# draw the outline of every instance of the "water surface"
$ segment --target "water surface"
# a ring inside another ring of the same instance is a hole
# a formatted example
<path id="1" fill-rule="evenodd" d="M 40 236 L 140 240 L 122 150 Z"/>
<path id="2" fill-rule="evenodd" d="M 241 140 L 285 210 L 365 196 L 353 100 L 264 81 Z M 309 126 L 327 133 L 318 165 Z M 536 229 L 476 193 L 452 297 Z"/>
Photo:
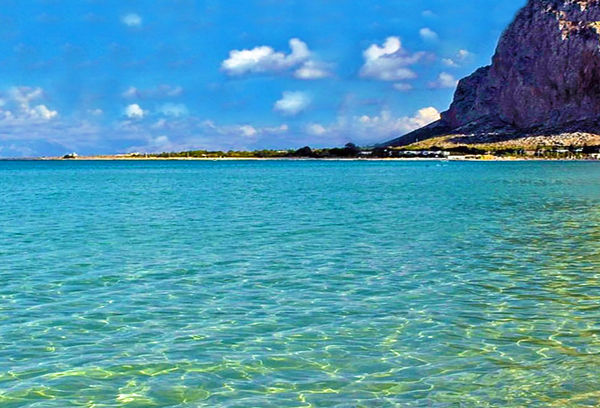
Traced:
<path id="1" fill-rule="evenodd" d="M 600 163 L 322 162 L 235 162 L 0 162 L 0 407 L 229 407 L 583 407 L 600 405 Z"/>

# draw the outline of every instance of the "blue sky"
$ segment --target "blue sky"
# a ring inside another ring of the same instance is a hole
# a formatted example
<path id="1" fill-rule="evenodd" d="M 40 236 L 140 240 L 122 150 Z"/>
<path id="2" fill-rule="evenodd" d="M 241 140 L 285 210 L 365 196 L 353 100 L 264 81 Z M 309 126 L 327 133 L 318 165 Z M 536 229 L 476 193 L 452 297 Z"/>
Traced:
<path id="1" fill-rule="evenodd" d="M 416 1 L 394 0 L 353 1 L 345 0 L 32 0 L 3 0 L 0 4 L 0 157 L 57 155 L 72 151 L 82 154 L 170 151 L 193 149 L 277 149 L 336 146 L 351 142 L 366 145 L 393 138 L 436 119 L 451 101 L 457 79 L 490 62 L 498 37 L 520 7 L 524 6 L 525 0 L 426 0 Z"/>

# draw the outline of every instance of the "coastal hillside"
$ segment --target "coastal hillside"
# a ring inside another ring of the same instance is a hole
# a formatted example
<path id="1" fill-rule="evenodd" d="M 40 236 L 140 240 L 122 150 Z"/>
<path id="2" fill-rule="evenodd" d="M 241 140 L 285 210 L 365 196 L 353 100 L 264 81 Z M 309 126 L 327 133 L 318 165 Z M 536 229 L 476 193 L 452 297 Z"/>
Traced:
<path id="1" fill-rule="evenodd" d="M 447 145 L 508 144 L 576 145 L 597 144 L 600 132 L 600 0 L 529 0 L 501 37 L 491 65 L 482 68 L 460 81 L 450 108 L 441 115 L 441 119 L 423 128 L 382 144 L 386 146 L 405 146 L 435 138 Z"/>

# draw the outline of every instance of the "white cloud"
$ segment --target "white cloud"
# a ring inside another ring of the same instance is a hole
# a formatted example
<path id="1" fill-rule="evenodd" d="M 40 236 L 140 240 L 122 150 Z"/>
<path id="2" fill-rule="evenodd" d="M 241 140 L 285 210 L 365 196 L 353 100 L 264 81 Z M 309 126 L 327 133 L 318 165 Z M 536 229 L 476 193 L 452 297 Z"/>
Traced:
<path id="1" fill-rule="evenodd" d="M 404 134 L 427 125 L 435 121 L 440 119 L 440 113 L 434 107 L 429 107 L 418 110 L 415 115 L 396 118 L 387 110 L 382 111 L 379 116 L 363 116 L 357 119 L 363 126 L 363 130 L 369 130 L 375 134 L 386 134 L 399 133 Z"/>
<path id="2" fill-rule="evenodd" d="M 137 14 L 133 13 L 123 16 L 121 20 L 123 22 L 122 23 L 130 27 L 137 27 L 141 26 L 143 22 L 142 17 Z"/>
<path id="3" fill-rule="evenodd" d="M 11 98 L 23 106 L 26 105 L 28 106 L 31 101 L 38 99 L 42 97 L 44 93 L 42 89 L 38 87 L 39 88 L 21 87 L 13 87 L 9 92 Z"/>
<path id="4" fill-rule="evenodd" d="M 393 85 L 396 90 L 403 92 L 407 92 L 411 90 L 413 90 L 413 86 L 411 84 L 403 83 L 397 83 Z"/>
<path id="5" fill-rule="evenodd" d="M 292 53 L 288 54 L 275 51 L 272 47 L 266 46 L 260 46 L 252 49 L 238 50 L 234 50 L 230 52 L 229 58 L 222 62 L 222 70 L 229 75 L 236 76 L 252 73 L 276 73 L 294 69 L 294 77 L 305 80 L 321 79 L 331 76 L 330 67 L 329 65 L 311 59 L 312 53 L 306 43 L 297 38 L 293 38 L 288 42 Z"/>
<path id="6" fill-rule="evenodd" d="M 426 10 L 421 13 L 422 16 L 427 18 L 436 17 L 436 15 L 433 11 L 429 10 Z"/>
<path id="7" fill-rule="evenodd" d="M 445 58 L 441 60 L 444 65 L 448 67 L 453 68 L 459 67 L 459 64 L 455 61 L 453 59 L 447 58 Z"/>
<path id="8" fill-rule="evenodd" d="M 306 127 L 306 132 L 311 135 L 317 136 L 321 136 L 327 133 L 327 129 L 322 125 L 320 124 L 311 124 Z"/>
<path id="9" fill-rule="evenodd" d="M 127 99 L 132 98 L 136 98 L 140 97 L 140 93 L 138 89 L 135 87 L 130 87 L 120 95 L 122 96 L 122 97 Z"/>
<path id="10" fill-rule="evenodd" d="M 277 52 L 272 48 L 268 46 L 260 46 L 250 50 L 234 50 L 230 52 L 229 58 L 222 63 L 222 68 L 228 75 L 242 75 L 248 73 L 258 73 L 282 71 L 306 62 L 310 56 L 310 52 L 306 43 L 296 38 L 292 38 L 289 42 L 292 53 L 287 55 L 282 52 Z"/>
<path id="11" fill-rule="evenodd" d="M 348 117 L 339 117 L 337 123 L 328 126 L 324 126 L 320 124 L 314 124 L 310 125 L 305 128 L 305 133 L 311 136 L 327 137 L 332 143 L 344 143 L 350 140 L 360 143 L 367 144 L 381 142 L 407 133 L 427 125 L 440 119 L 440 114 L 438 110 L 432 107 L 428 107 L 420 110 L 411 116 L 395 117 L 389 110 L 385 109 L 377 115 L 373 116 L 368 115 Z"/>
<path id="12" fill-rule="evenodd" d="M 274 109 L 286 115 L 290 115 L 292 116 L 296 115 L 307 108 L 311 102 L 310 97 L 306 93 L 302 92 L 295 92 L 285 91 L 281 99 L 275 103 Z"/>
<path id="13" fill-rule="evenodd" d="M 404 132 L 409 132 L 425 126 L 438 120 L 441 118 L 440 113 L 438 110 L 432 107 L 428 107 L 419 110 L 414 116 L 400 118 L 398 122 L 400 129 L 406 131 Z"/>
<path id="14" fill-rule="evenodd" d="M 457 86 L 458 80 L 452 75 L 445 72 L 441 72 L 435 81 L 429 83 L 429 88 L 453 88 Z"/>
<path id="15" fill-rule="evenodd" d="M 54 118 L 59 115 L 57 111 L 53 111 L 49 109 L 44 105 L 39 105 L 29 110 L 29 115 L 34 118 L 40 118 L 48 120 Z"/>
<path id="16" fill-rule="evenodd" d="M 183 104 L 178 104 L 168 103 L 163 105 L 158 108 L 158 112 L 164 115 L 177 117 L 184 116 L 188 116 L 189 112 L 188 108 Z"/>
<path id="17" fill-rule="evenodd" d="M 467 50 L 466 50 L 463 49 L 458 52 L 458 57 L 460 60 L 464 60 L 472 56 L 472 53 Z"/>
<path id="18" fill-rule="evenodd" d="M 248 136 L 249 137 L 254 136 L 259 132 L 252 126 L 248 125 L 244 125 L 239 127 L 240 130 L 244 136 Z"/>
<path id="19" fill-rule="evenodd" d="M 422 39 L 426 41 L 435 41 L 439 40 L 439 38 L 438 34 L 429 28 L 425 27 L 420 30 L 419 33 Z"/>
<path id="20" fill-rule="evenodd" d="M 454 58 L 446 58 L 442 59 L 442 63 L 448 67 L 455 68 L 460 66 L 469 61 L 473 54 L 467 50 L 461 48 Z"/>
<path id="21" fill-rule="evenodd" d="M 329 65 L 314 61 L 311 60 L 304 63 L 299 69 L 295 71 L 294 76 L 299 79 L 310 80 L 326 78 L 332 76 Z"/>
<path id="22" fill-rule="evenodd" d="M 18 119 L 35 119 L 48 120 L 56 118 L 58 116 L 58 112 L 50 109 L 45 105 L 41 104 L 31 107 L 32 102 L 36 100 L 44 97 L 44 92 L 41 88 L 19 87 L 12 87 L 8 93 L 9 95 L 9 101 L 3 101 L 2 106 L 11 105 L 15 108 L 13 112 L 6 110 L 0 110 L 0 115 L 5 119 L 15 118 Z"/>
<path id="23" fill-rule="evenodd" d="M 104 113 L 102 109 L 91 109 L 87 111 L 89 112 L 88 113 L 93 116 L 102 116 Z"/>
<path id="24" fill-rule="evenodd" d="M 130 118 L 142 118 L 146 115 L 145 114 L 144 110 L 137 104 L 132 104 L 128 106 L 127 106 L 125 110 L 125 114 Z"/>
<path id="25" fill-rule="evenodd" d="M 368 49 L 363 52 L 365 62 L 361 70 L 360 75 L 365 78 L 369 78 L 386 81 L 400 81 L 417 78 L 417 74 L 408 67 L 420 61 L 426 54 L 421 52 L 410 54 L 402 47 L 401 39 L 398 37 L 389 37 L 382 47 L 376 44 L 371 45 Z"/>

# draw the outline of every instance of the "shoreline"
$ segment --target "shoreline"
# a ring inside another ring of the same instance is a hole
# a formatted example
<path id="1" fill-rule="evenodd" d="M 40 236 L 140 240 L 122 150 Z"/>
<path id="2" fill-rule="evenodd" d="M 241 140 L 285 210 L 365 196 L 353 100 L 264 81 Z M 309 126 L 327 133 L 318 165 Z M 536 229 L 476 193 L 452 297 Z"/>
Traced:
<path id="1" fill-rule="evenodd" d="M 277 158 L 235 157 L 205 158 L 191 157 L 174 157 L 170 158 L 160 157 L 127 157 L 105 156 L 82 156 L 74 159 L 67 159 L 60 157 L 18 158 L 0 158 L 0 162 L 29 161 L 58 161 L 71 162 L 102 161 L 120 161 L 124 162 L 129 161 L 137 162 L 148 161 L 304 161 L 369 162 L 479 162 L 542 162 L 546 161 L 553 162 L 559 161 L 564 162 L 599 162 L 600 160 L 589 158 L 544 158 L 530 157 L 526 158 L 522 157 L 478 157 L 420 158 Z"/>

